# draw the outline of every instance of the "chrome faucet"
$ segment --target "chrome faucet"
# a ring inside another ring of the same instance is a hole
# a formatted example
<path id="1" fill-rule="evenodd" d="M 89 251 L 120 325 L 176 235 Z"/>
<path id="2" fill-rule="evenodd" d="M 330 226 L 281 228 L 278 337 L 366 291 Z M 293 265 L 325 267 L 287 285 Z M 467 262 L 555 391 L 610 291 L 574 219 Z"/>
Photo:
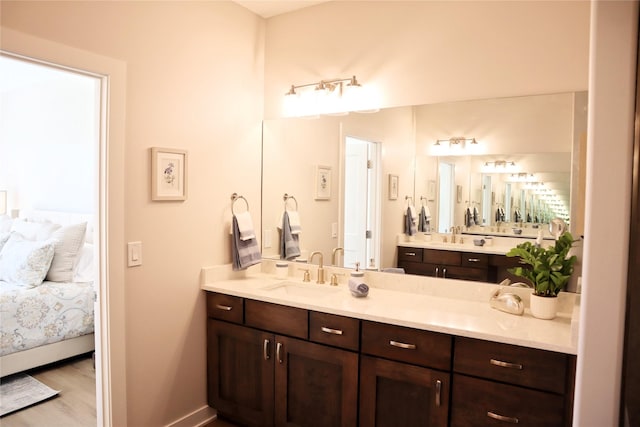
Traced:
<path id="1" fill-rule="evenodd" d="M 310 264 L 313 260 L 314 255 L 319 255 L 319 262 L 318 273 L 317 282 L 315 283 L 321 284 L 325 284 L 324 277 L 323 259 L 323 255 L 320 251 L 315 251 L 310 254 L 309 261 Z"/>
<path id="2" fill-rule="evenodd" d="M 336 253 L 339 251 L 341 251 L 344 256 L 344 249 L 341 247 L 335 247 L 332 252 L 331 265 L 334 266 L 336 265 Z"/>

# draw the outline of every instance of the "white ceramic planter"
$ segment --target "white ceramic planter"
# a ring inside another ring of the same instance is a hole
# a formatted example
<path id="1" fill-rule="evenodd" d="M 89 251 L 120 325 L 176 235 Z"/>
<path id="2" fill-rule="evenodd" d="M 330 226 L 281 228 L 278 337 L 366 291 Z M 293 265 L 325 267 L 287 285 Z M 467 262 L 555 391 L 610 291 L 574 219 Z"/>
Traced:
<path id="1" fill-rule="evenodd" d="M 540 319 L 545 319 L 549 320 L 555 318 L 558 310 L 558 297 L 547 297 L 531 294 L 530 301 L 530 310 L 533 316 Z"/>

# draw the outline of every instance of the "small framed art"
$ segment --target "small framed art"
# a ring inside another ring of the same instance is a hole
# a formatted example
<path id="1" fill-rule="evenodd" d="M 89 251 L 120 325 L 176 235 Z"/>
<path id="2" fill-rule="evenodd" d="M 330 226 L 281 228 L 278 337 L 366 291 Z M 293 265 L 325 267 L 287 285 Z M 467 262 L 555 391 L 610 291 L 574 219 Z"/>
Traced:
<path id="1" fill-rule="evenodd" d="M 316 166 L 315 185 L 315 191 L 314 198 L 317 200 L 329 200 L 331 196 L 331 167 L 327 166 L 321 166 Z"/>
<path id="2" fill-rule="evenodd" d="M 151 147 L 151 199 L 155 201 L 177 201 L 186 200 L 187 196 L 187 166 L 188 154 L 186 150 Z"/>
<path id="3" fill-rule="evenodd" d="M 389 174 L 389 185 L 388 196 L 389 200 L 395 200 L 398 198 L 399 184 L 399 179 L 398 175 Z"/>

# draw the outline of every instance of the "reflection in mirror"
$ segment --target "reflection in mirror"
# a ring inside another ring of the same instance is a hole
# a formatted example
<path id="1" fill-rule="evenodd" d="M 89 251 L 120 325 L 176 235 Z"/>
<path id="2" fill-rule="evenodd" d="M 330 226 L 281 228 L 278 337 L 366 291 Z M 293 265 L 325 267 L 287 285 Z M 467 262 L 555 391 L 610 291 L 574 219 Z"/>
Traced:
<path id="1" fill-rule="evenodd" d="M 347 267 L 357 258 L 361 265 L 382 269 L 395 266 L 397 236 L 403 234 L 403 216 L 407 209 L 406 195 L 430 208 L 432 231 L 442 233 L 454 226 L 465 226 L 465 212 L 477 210 L 476 221 L 464 231 L 471 233 L 514 235 L 513 228 L 522 228 L 522 236 L 535 236 L 537 226 L 557 216 L 567 220 L 573 233 L 579 235 L 583 212 L 581 193 L 570 185 L 581 181 L 580 160 L 586 138 L 587 92 L 579 92 L 467 101 L 385 109 L 373 114 L 351 114 L 344 116 L 324 116 L 318 119 L 281 119 L 265 121 L 263 133 L 263 257 L 278 257 L 279 222 L 282 214 L 282 194 L 293 194 L 298 201 L 302 231 L 300 237 L 302 260 L 312 251 L 323 251 L 326 260 L 336 247 L 345 247 L 346 209 L 353 196 L 347 196 L 345 170 L 347 162 L 345 157 L 348 137 L 376 143 L 381 158 L 371 182 L 377 186 L 378 219 L 370 220 L 364 233 L 378 237 L 378 243 L 361 254 L 344 261 Z M 322 199 L 314 198 L 318 165 L 331 167 L 330 197 Z M 435 141 L 461 137 L 473 138 L 479 143 L 462 145 L 439 152 L 434 152 Z M 398 189 L 393 195 L 389 190 L 389 175 L 398 176 Z M 365 190 L 355 190 L 356 195 Z"/>

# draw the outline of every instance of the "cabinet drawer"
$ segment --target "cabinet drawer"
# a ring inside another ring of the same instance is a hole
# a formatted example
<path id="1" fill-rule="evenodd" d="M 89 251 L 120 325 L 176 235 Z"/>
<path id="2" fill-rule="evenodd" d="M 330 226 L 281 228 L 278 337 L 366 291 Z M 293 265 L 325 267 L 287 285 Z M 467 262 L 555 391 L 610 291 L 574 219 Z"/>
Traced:
<path id="1" fill-rule="evenodd" d="M 453 368 L 455 372 L 496 380 L 557 393 L 564 394 L 566 387 L 567 371 L 571 356 L 565 354 L 493 342 L 460 337 L 455 337 L 454 364 Z"/>
<path id="2" fill-rule="evenodd" d="M 427 276 L 435 276 L 435 269 L 438 265 L 424 263 L 420 262 L 415 262 L 399 261 L 397 265 L 405 270 L 405 273 L 409 274 L 413 274 Z"/>
<path id="3" fill-rule="evenodd" d="M 308 339 L 308 310 L 247 299 L 245 302 L 245 324 L 250 326 L 280 334 L 287 335 L 304 339 Z"/>
<path id="4" fill-rule="evenodd" d="M 207 292 L 207 316 L 218 319 L 240 324 L 243 322 L 243 298 L 211 292 Z"/>
<path id="5" fill-rule="evenodd" d="M 461 264 L 462 266 L 478 268 L 487 267 L 489 263 L 489 256 L 490 255 L 486 254 L 467 252 L 461 252 Z"/>
<path id="6" fill-rule="evenodd" d="M 421 248 L 402 247 L 398 247 L 398 261 L 404 261 L 421 262 L 423 257 L 423 249 Z"/>
<path id="7" fill-rule="evenodd" d="M 362 352 L 381 357 L 444 370 L 450 369 L 451 357 L 451 337 L 447 335 L 433 332 L 367 321 L 362 322 Z"/>
<path id="8" fill-rule="evenodd" d="M 564 399 L 553 394 L 495 382 L 454 374 L 453 377 L 450 427 L 496 426 L 516 425 L 526 427 L 551 427 L 564 425 Z"/>
<path id="9" fill-rule="evenodd" d="M 310 312 L 309 317 L 309 330 L 310 340 L 320 343 L 326 344 L 351 350 L 358 351 L 359 345 L 360 321 L 357 319 L 324 313 L 314 312 Z"/>
<path id="10" fill-rule="evenodd" d="M 435 264 L 456 265 L 461 265 L 461 253 L 457 251 L 442 250 L 432 249 L 424 249 L 423 254 L 423 262 Z"/>
<path id="11" fill-rule="evenodd" d="M 454 279 L 476 281 L 488 281 L 488 267 L 484 268 L 476 268 L 453 266 L 440 266 L 440 272 L 439 277 L 449 278 Z"/>

